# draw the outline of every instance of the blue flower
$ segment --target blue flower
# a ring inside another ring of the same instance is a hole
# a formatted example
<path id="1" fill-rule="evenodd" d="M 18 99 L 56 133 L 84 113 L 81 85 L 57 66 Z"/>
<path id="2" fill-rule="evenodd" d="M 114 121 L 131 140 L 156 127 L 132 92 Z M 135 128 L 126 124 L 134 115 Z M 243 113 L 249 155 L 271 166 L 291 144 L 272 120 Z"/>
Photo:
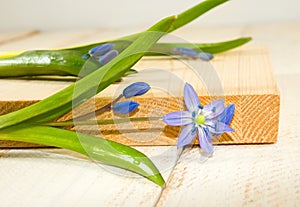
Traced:
<path id="1" fill-rule="evenodd" d="M 146 93 L 150 90 L 150 88 L 149 84 L 148 84 L 144 82 L 136 82 L 126 87 L 123 91 L 123 95 L 125 98 L 129 98 L 134 96 L 138 96 L 142 95 Z"/>
<path id="2" fill-rule="evenodd" d="M 127 114 L 135 110 L 139 105 L 140 104 L 134 101 L 130 100 L 129 101 L 119 102 L 113 105 L 112 108 L 115 113 L 122 114 Z"/>
<path id="3" fill-rule="evenodd" d="M 197 94 L 193 88 L 190 84 L 186 83 L 184 89 L 184 99 L 187 111 L 178 111 L 167 114 L 163 117 L 163 121 L 167 124 L 173 126 L 184 126 L 178 138 L 177 148 L 181 148 L 191 143 L 197 134 L 198 134 L 199 143 L 202 150 L 208 154 L 212 154 L 214 150 L 213 151 L 212 139 L 214 135 L 219 135 L 225 132 L 231 132 L 235 131 L 227 124 L 231 121 L 234 113 L 234 106 L 233 104 L 225 108 L 223 100 L 214 101 L 207 105 L 203 107 L 200 105 L 200 101 Z"/>

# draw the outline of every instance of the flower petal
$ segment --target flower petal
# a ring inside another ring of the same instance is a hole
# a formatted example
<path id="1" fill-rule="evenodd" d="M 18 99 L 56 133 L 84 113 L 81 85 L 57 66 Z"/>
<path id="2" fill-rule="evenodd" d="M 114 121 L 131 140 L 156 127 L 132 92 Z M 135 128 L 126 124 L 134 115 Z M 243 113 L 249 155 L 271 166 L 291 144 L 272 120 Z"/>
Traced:
<path id="1" fill-rule="evenodd" d="M 209 138 L 204 130 L 201 128 L 202 129 L 198 129 L 198 137 L 200 146 L 202 150 L 208 154 L 213 154 L 214 148 L 212 144 L 212 139 Z"/>
<path id="2" fill-rule="evenodd" d="M 226 124 L 222 122 L 217 122 L 216 125 L 215 129 L 217 133 L 233 132 L 234 132 L 234 129 L 233 129 L 229 126 Z"/>
<path id="3" fill-rule="evenodd" d="M 233 130 L 231 127 L 224 123 L 219 121 L 214 121 L 215 125 L 214 123 L 214 127 L 209 127 L 209 132 L 210 130 L 213 134 L 217 135 L 221 135 L 222 133 L 229 132 L 234 132 L 234 128 Z"/>
<path id="4" fill-rule="evenodd" d="M 223 100 L 216 100 L 205 106 L 204 105 L 203 111 L 208 112 L 212 112 L 208 114 L 207 118 L 210 119 L 215 117 L 221 114 L 224 110 L 225 109 L 224 102 Z"/>
<path id="5" fill-rule="evenodd" d="M 175 111 L 177 112 L 172 112 L 163 116 L 163 120 L 167 125 L 174 126 L 179 126 L 191 124 L 193 122 L 192 115 L 190 112 L 186 111 Z"/>
<path id="6" fill-rule="evenodd" d="M 189 111 L 191 112 L 198 111 L 200 105 L 200 101 L 198 96 L 196 92 L 192 86 L 190 84 L 186 83 L 184 89 L 184 98 L 185 104 L 188 110 Z"/>
<path id="7" fill-rule="evenodd" d="M 231 121 L 233 117 L 235 110 L 235 106 L 236 105 L 232 104 L 228 106 L 227 106 L 223 112 L 223 113 L 219 115 L 218 120 L 218 121 L 222 122 L 226 124 L 229 124 Z"/>
<path id="8" fill-rule="evenodd" d="M 194 124 L 190 124 L 186 126 L 182 129 L 180 134 L 178 138 L 177 148 L 180 148 L 185 146 L 191 143 L 195 137 L 196 135 L 196 131 L 198 131 L 194 128 Z"/>

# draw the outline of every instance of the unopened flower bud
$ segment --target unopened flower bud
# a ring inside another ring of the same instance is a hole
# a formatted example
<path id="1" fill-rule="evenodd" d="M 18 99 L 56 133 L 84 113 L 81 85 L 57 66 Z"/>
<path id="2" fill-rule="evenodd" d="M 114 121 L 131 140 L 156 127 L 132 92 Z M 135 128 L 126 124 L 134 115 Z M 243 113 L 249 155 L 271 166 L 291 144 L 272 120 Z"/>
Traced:
<path id="1" fill-rule="evenodd" d="M 89 54 L 93 55 L 94 56 L 99 56 L 103 55 L 112 49 L 113 49 L 114 45 L 115 44 L 109 43 L 105 43 L 107 44 L 102 44 L 96 47 L 91 49 L 89 52 Z"/>
<path id="2" fill-rule="evenodd" d="M 112 108 L 115 113 L 122 114 L 127 114 L 135 110 L 139 105 L 140 104 L 134 101 L 130 100 L 130 101 L 119 102 L 119 103 L 114 104 Z"/>
<path id="3" fill-rule="evenodd" d="M 144 82 L 136 82 L 132 84 L 127 87 L 123 90 L 123 94 L 125 98 L 129 98 L 135 96 L 139 96 L 144 94 L 149 91 L 150 87 L 149 84 L 148 84 Z"/>

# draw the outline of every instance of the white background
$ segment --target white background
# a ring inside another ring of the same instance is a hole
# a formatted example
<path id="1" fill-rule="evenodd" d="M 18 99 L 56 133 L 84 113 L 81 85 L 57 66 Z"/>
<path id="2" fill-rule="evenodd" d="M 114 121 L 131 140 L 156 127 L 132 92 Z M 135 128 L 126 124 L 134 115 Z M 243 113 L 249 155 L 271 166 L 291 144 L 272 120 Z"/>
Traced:
<path id="1" fill-rule="evenodd" d="M 0 0 L 0 30 L 30 29 L 53 30 L 61 29 L 102 28 L 116 28 L 149 26 L 158 20 L 168 15 L 175 14 L 186 9 L 201 1 L 199 0 L 153 0 L 149 1 L 143 0 L 56 0 Z M 200 25 L 243 24 L 253 24 L 270 22 L 295 21 L 300 20 L 300 0 L 232 0 L 215 9 L 192 24 Z"/>

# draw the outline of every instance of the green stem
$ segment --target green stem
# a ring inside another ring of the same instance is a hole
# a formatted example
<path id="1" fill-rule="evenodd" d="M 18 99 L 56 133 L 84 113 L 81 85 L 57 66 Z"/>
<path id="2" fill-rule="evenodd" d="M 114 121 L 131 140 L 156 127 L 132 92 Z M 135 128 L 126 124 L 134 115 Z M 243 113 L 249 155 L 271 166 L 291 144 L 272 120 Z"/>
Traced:
<path id="1" fill-rule="evenodd" d="M 80 121 L 76 121 L 76 119 L 73 121 L 54 122 L 49 122 L 43 123 L 41 124 L 45 126 L 60 127 L 64 127 L 78 125 L 102 125 L 117 124 L 131 122 L 153 121 L 162 120 L 162 117 L 140 117 L 136 118 L 131 118 L 117 119 L 99 120 L 94 120 Z"/>

